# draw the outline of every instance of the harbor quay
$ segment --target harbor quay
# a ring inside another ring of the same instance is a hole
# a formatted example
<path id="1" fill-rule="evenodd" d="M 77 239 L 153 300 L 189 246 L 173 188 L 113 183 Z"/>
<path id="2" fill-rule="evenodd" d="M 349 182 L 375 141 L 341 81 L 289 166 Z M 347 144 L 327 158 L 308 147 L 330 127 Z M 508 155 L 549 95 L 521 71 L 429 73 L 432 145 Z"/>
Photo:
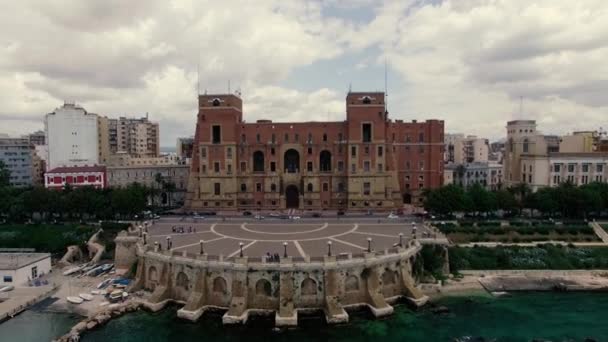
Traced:
<path id="1" fill-rule="evenodd" d="M 417 288 L 414 266 L 424 243 L 442 245 L 442 256 L 447 266 L 447 239 L 437 236 L 432 227 L 405 223 L 288 223 L 256 222 L 234 223 L 202 223 L 163 219 L 154 223 L 145 222 L 120 233 L 116 239 L 116 268 L 137 270 L 130 291 L 144 290 L 147 294 L 143 305 L 154 312 L 160 310 L 171 301 L 185 305 L 178 311 L 178 317 L 195 321 L 207 310 L 225 310 L 222 320 L 224 324 L 244 324 L 251 315 L 274 315 L 276 326 L 297 326 L 299 313 L 322 312 L 329 324 L 349 322 L 349 310 L 367 308 L 376 318 L 393 314 L 392 303 L 404 298 L 414 306 L 424 305 L 429 298 Z"/>

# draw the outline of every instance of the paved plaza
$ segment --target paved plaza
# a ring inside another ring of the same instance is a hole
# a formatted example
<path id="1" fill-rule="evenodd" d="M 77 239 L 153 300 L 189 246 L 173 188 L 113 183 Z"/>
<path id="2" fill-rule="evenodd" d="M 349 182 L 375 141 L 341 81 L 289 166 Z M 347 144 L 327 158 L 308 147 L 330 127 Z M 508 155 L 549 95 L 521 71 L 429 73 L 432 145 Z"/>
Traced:
<path id="1" fill-rule="evenodd" d="M 232 257 L 240 255 L 240 243 L 243 243 L 243 254 L 252 257 L 261 257 L 267 253 L 283 255 L 286 241 L 288 255 L 298 257 L 312 257 L 325 255 L 328 251 L 328 242 L 331 241 L 331 250 L 334 255 L 345 253 L 362 253 L 368 249 L 368 238 L 371 238 L 371 250 L 379 251 L 393 247 L 400 242 L 400 232 L 404 243 L 413 237 L 414 226 L 418 238 L 433 236 L 433 232 L 420 224 L 397 222 L 380 223 L 374 222 L 298 222 L 277 220 L 238 222 L 209 222 L 166 218 L 156 221 L 148 230 L 150 243 L 158 242 L 165 251 L 170 236 L 172 251 L 186 251 L 190 253 L 200 253 L 200 240 L 203 240 L 204 253 L 211 255 L 222 255 L 226 257 Z M 174 233 L 173 228 L 184 232 Z"/>

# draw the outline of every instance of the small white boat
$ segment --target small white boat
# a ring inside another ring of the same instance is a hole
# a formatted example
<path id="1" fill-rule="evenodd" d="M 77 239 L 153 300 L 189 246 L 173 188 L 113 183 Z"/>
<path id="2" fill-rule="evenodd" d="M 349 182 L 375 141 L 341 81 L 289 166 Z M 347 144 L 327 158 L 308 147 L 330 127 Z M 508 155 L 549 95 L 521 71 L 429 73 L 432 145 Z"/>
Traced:
<path id="1" fill-rule="evenodd" d="M 127 298 L 129 294 L 127 292 L 123 292 L 122 295 L 123 299 L 126 299 Z"/>
<path id="2" fill-rule="evenodd" d="M 115 279 L 111 278 L 110 278 L 103 281 L 97 285 L 97 289 L 102 289 L 106 287 Z"/>
<path id="3" fill-rule="evenodd" d="M 91 294 L 94 295 L 98 295 L 102 294 L 102 291 L 98 290 L 91 290 Z"/>
<path id="4" fill-rule="evenodd" d="M 503 291 L 495 291 L 490 293 L 495 297 L 499 297 L 507 296 L 511 295 L 507 292 Z"/>
<path id="5" fill-rule="evenodd" d="M 82 298 L 73 296 L 69 296 L 66 298 L 68 302 L 75 304 L 81 304 L 84 300 Z"/>
<path id="6" fill-rule="evenodd" d="M 80 292 L 79 297 L 87 301 L 89 301 L 93 300 L 94 297 L 90 294 L 85 293 L 81 293 Z"/>
<path id="7" fill-rule="evenodd" d="M 10 285 L 6 285 L 8 286 L 4 286 L 0 288 L 0 293 L 3 292 L 8 292 L 13 290 L 14 288 L 14 286 Z"/>

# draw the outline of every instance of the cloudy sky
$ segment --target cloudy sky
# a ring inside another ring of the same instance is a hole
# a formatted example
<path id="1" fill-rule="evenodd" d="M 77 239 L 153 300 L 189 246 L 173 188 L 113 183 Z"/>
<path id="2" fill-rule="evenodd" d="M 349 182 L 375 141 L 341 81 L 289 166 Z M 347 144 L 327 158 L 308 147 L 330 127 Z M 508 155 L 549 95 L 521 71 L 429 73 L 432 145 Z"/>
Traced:
<path id="1" fill-rule="evenodd" d="M 447 131 L 475 134 L 495 139 L 503 136 L 507 119 L 535 118 L 543 132 L 566 133 L 574 130 L 608 128 L 608 3 L 604 0 L 296 0 L 232 0 L 212 1 L 190 0 L 24 0 L 0 2 L 0 132 L 15 135 L 43 128 L 42 117 L 67 100 L 83 105 L 88 111 L 115 117 L 120 115 L 139 116 L 148 112 L 151 118 L 161 123 L 161 146 L 173 146 L 177 137 L 193 134 L 196 111 L 197 68 L 200 64 L 200 90 L 219 92 L 241 89 L 247 122 L 262 118 L 277 120 L 344 120 L 344 97 L 350 86 L 356 91 L 384 89 L 384 68 L 388 65 L 388 104 L 392 119 L 445 119 Z"/>

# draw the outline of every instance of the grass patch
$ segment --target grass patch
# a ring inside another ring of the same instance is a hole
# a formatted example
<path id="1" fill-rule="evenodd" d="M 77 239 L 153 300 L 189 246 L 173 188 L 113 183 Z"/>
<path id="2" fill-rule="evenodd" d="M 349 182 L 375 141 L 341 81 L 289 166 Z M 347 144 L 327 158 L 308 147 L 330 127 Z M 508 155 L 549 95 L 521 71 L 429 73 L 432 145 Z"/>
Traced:
<path id="1" fill-rule="evenodd" d="M 532 269 L 566 270 L 579 269 L 603 269 L 608 268 L 608 247 L 593 247 L 579 248 L 551 245 L 545 245 L 537 247 L 523 247 L 513 246 L 492 248 L 482 247 L 465 248 L 461 247 L 449 247 L 450 271 L 455 272 L 462 270 L 491 270 Z"/>
<path id="2" fill-rule="evenodd" d="M 550 241 L 548 240 L 571 242 L 588 242 L 599 241 L 599 239 L 591 227 L 585 225 L 567 226 L 545 225 L 539 225 L 529 226 L 509 226 L 505 227 L 489 226 L 476 227 L 472 226 L 437 226 L 449 239 L 455 243 L 459 243 L 480 242 L 484 241 L 491 242 L 510 242 L 514 243 L 523 242 Z"/>

